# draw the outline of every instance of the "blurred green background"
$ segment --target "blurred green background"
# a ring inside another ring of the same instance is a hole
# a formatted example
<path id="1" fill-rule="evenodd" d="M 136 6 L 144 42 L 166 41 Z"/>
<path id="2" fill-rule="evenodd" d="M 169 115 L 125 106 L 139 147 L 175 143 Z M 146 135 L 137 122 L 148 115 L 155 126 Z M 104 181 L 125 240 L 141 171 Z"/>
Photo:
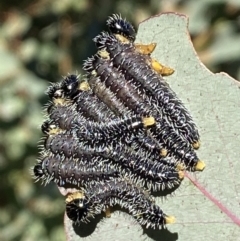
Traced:
<path id="1" fill-rule="evenodd" d="M 63 224 L 64 201 L 54 185 L 42 186 L 32 180 L 29 169 L 35 164 L 38 154 L 37 146 L 41 137 L 40 126 L 44 119 L 43 108 L 47 101 L 44 92 L 51 81 L 55 82 L 68 73 L 81 73 L 82 61 L 96 51 L 91 39 L 104 29 L 106 18 L 113 13 L 120 13 L 136 26 L 143 20 L 151 16 L 162 12 L 171 11 L 183 13 L 190 17 L 190 31 L 194 46 L 204 64 L 214 72 L 224 71 L 235 78 L 240 80 L 240 0 L 200 0 L 171 0 L 161 1 L 157 0 L 147 1 L 120 0 L 116 1 L 104 0 L 42 0 L 36 1 L 24 0 L 20 1 L 10 0 L 0 2 L 0 141 L 0 241 L 19 240 L 23 241 L 40 240 L 65 240 Z"/>

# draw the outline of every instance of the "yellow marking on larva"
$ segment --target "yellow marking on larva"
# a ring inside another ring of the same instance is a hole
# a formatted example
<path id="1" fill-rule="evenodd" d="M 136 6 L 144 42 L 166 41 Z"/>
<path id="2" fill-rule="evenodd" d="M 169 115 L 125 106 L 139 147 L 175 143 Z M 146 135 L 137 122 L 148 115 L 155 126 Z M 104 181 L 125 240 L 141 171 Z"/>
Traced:
<path id="1" fill-rule="evenodd" d="M 68 194 L 66 200 L 65 201 L 67 205 L 69 203 L 76 199 L 84 199 L 85 196 L 83 192 L 76 192 Z"/>
<path id="2" fill-rule="evenodd" d="M 53 98 L 53 101 L 55 105 L 62 105 L 62 106 L 66 104 L 67 100 L 66 102 L 66 99 L 62 98 Z"/>
<path id="3" fill-rule="evenodd" d="M 83 81 L 85 82 L 80 83 L 79 88 L 79 90 L 85 91 L 89 91 L 91 89 L 88 82 L 87 81 Z"/>
<path id="4" fill-rule="evenodd" d="M 111 216 L 111 212 L 110 207 L 107 207 L 105 211 L 105 216 L 108 218 L 112 217 Z"/>
<path id="5" fill-rule="evenodd" d="M 97 75 L 96 69 L 95 71 L 94 69 L 91 73 L 91 75 L 96 77 Z"/>
<path id="6" fill-rule="evenodd" d="M 143 123 L 144 127 L 150 126 L 155 124 L 156 122 L 155 123 L 155 118 L 153 117 L 145 117 L 147 118 L 143 118 Z"/>
<path id="7" fill-rule="evenodd" d="M 186 170 L 186 166 L 182 163 L 178 163 L 180 164 L 177 164 L 176 169 L 178 171 L 185 171 Z"/>
<path id="8" fill-rule="evenodd" d="M 48 133 L 50 135 L 55 135 L 61 132 L 63 130 L 59 128 L 54 125 L 50 125 L 49 127 L 50 129 Z"/>
<path id="9" fill-rule="evenodd" d="M 164 76 L 166 76 L 170 75 L 174 73 L 174 70 L 172 68 L 165 66 L 160 63 L 155 59 L 151 59 L 151 67 L 158 73 Z"/>
<path id="10" fill-rule="evenodd" d="M 135 43 L 134 45 L 137 52 L 141 54 L 148 55 L 152 53 L 155 49 L 157 44 L 155 43 L 147 44 Z"/>
<path id="11" fill-rule="evenodd" d="M 174 216 L 167 216 L 163 219 L 165 219 L 165 223 L 168 224 L 170 224 L 175 223 L 176 219 Z"/>
<path id="12" fill-rule="evenodd" d="M 105 50 L 99 50 L 98 53 L 100 57 L 104 59 L 108 59 L 109 60 L 110 58 L 110 54 Z"/>
<path id="13" fill-rule="evenodd" d="M 167 149 L 163 148 L 160 150 L 160 156 L 165 157 L 166 157 L 168 153 Z"/>
<path id="14" fill-rule="evenodd" d="M 192 144 L 192 145 L 194 149 L 199 149 L 200 145 L 201 145 L 200 141 L 198 141 Z"/>
<path id="15" fill-rule="evenodd" d="M 202 171 L 205 167 L 206 166 L 204 162 L 199 160 L 196 165 L 195 168 L 196 171 Z"/>
<path id="16" fill-rule="evenodd" d="M 123 43 L 130 43 L 130 40 L 129 40 L 125 37 L 119 34 L 115 34 L 115 37 L 120 41 Z"/>
<path id="17" fill-rule="evenodd" d="M 179 171 L 178 173 L 179 177 L 179 179 L 183 179 L 184 177 L 184 172 L 183 171 Z"/>

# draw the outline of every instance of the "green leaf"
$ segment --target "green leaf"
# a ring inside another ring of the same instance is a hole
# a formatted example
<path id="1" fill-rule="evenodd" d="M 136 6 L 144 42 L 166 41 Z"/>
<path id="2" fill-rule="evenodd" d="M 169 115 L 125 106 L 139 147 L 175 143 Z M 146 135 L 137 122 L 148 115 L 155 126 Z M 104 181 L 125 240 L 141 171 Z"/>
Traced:
<path id="1" fill-rule="evenodd" d="M 163 64 L 174 68 L 175 72 L 172 76 L 166 77 L 166 80 L 186 105 L 200 129 L 202 145 L 197 155 L 206 162 L 206 169 L 201 173 L 186 173 L 186 177 L 181 186 L 173 195 L 166 198 L 158 197 L 157 202 L 167 214 L 175 216 L 177 220 L 175 224 L 167 225 L 168 230 L 146 230 L 134 222 L 134 219 L 124 212 L 114 212 L 111 218 L 104 218 L 95 222 L 73 229 L 70 221 L 65 216 L 65 228 L 68 240 L 134 240 L 138 241 L 143 240 L 177 240 L 181 241 L 194 240 L 216 240 L 220 241 L 235 240 L 240 237 L 240 210 L 239 205 L 240 195 L 239 191 L 240 185 L 239 177 L 240 163 L 239 159 L 240 155 L 240 96 L 239 83 L 224 73 L 213 74 L 201 63 L 192 45 L 188 31 L 188 19 L 184 15 L 169 13 L 153 17 L 145 21 L 140 25 L 136 42 L 148 43 L 157 42 L 157 47 L 152 56 L 157 59 Z"/>

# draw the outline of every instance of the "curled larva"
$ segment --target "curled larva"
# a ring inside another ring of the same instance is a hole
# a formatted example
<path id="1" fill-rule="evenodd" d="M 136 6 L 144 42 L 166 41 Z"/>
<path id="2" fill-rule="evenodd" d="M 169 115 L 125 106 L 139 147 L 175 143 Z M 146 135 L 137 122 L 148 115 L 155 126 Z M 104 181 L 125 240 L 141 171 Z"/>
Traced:
<path id="1" fill-rule="evenodd" d="M 130 214 L 142 225 L 146 226 L 148 228 L 150 227 L 154 229 L 163 227 L 167 224 L 174 223 L 176 219 L 172 216 L 169 216 L 164 213 L 159 206 L 155 205 L 150 197 L 141 189 L 133 184 L 121 179 L 111 180 L 108 182 L 100 183 L 85 190 L 78 192 L 70 194 L 66 199 L 66 212 L 68 216 L 74 223 L 79 224 L 82 222 L 89 222 L 89 220 L 102 212 L 107 210 L 110 207 L 118 205 L 123 208 L 127 209 Z"/>
<path id="2" fill-rule="evenodd" d="M 95 185 L 99 182 L 109 180 L 113 178 L 119 177 L 120 175 L 117 171 L 113 169 L 108 165 L 102 166 L 98 161 L 96 156 L 94 160 L 88 161 L 91 159 L 88 157 L 75 159 L 71 157 L 69 158 L 63 156 L 57 155 L 53 155 L 49 153 L 45 152 L 42 157 L 38 160 L 37 164 L 34 166 L 33 171 L 34 178 L 38 181 L 42 181 L 42 183 L 47 184 L 51 181 L 55 182 L 59 186 L 71 185 L 77 188 L 88 186 Z"/>
<path id="3" fill-rule="evenodd" d="M 104 165 L 104 163 L 108 163 L 125 176 L 128 176 L 135 184 L 140 182 L 147 185 L 151 189 L 155 191 L 158 190 L 170 189 L 179 185 L 185 174 L 180 170 L 178 170 L 178 163 L 172 158 L 160 158 L 157 160 L 152 160 L 151 157 L 140 150 L 136 152 L 127 147 L 118 140 L 112 141 L 111 146 L 102 145 L 100 146 L 93 143 L 90 145 L 79 141 L 73 133 L 64 131 L 53 135 L 49 135 L 46 140 L 44 145 L 45 149 L 55 155 L 60 155 L 68 158 L 72 157 L 75 158 L 88 158 L 92 157 L 93 162 L 97 158 L 99 165 Z"/>
<path id="4" fill-rule="evenodd" d="M 107 51 L 111 60 L 116 67 L 120 66 L 120 70 L 121 69 L 126 79 L 129 81 L 135 82 L 138 87 L 140 82 L 142 92 L 145 88 L 147 90 L 146 94 L 150 95 L 153 100 L 162 110 L 164 114 L 170 121 L 176 130 L 188 140 L 196 149 L 199 145 L 199 134 L 196 126 L 190 114 L 182 102 L 176 95 L 172 89 L 169 86 L 163 79 L 163 78 L 152 69 L 151 65 L 147 63 L 149 58 L 144 55 L 137 52 L 132 42 L 127 43 L 123 43 L 117 39 L 117 37 L 104 32 L 97 36 L 94 40 L 97 45 L 99 49 L 103 49 Z"/>

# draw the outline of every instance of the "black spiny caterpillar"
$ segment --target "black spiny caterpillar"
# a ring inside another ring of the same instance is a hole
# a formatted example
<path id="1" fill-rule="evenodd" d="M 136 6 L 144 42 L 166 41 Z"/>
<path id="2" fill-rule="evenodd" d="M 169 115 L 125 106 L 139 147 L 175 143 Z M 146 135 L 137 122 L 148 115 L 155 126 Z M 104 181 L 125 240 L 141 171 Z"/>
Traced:
<path id="1" fill-rule="evenodd" d="M 110 207 L 117 205 L 119 205 L 123 208 L 127 209 L 132 216 L 142 225 L 146 226 L 148 228 L 158 229 L 164 227 L 168 223 L 174 223 L 175 219 L 173 216 L 168 216 L 162 211 L 160 207 L 154 204 L 151 197 L 144 191 L 138 187 L 124 180 L 119 179 L 115 179 L 107 182 L 101 183 L 81 191 L 69 195 L 66 200 L 66 212 L 69 218 L 75 223 L 79 224 L 82 222 L 90 222 L 88 220 L 106 210 Z"/>
<path id="2" fill-rule="evenodd" d="M 145 45 L 135 43 L 136 32 L 131 24 L 120 16 L 115 14 L 106 21 L 111 33 L 100 33 L 94 40 L 99 51 L 84 63 L 84 68 L 87 72 L 87 76 L 83 78 L 76 75 L 67 75 L 60 83 L 54 84 L 48 88 L 47 93 L 51 101 L 46 111 L 47 119 L 42 125 L 42 131 L 45 135 L 43 139 L 42 148 L 39 158 L 33 169 L 35 179 L 44 183 L 54 182 L 59 186 L 66 188 L 71 187 L 79 191 L 67 195 L 66 204 L 66 213 L 74 223 L 86 222 L 91 218 L 115 205 L 119 205 L 124 208 L 142 225 L 153 228 L 165 227 L 165 224 L 174 222 L 174 217 L 165 215 L 160 207 L 155 204 L 154 200 L 148 192 L 174 188 L 180 184 L 184 176 L 184 170 L 203 170 L 205 164 L 199 160 L 193 148 L 199 148 L 199 134 L 190 114 L 162 76 L 171 74 L 173 70 L 160 64 L 150 56 L 156 47 L 154 43 Z"/>
<path id="3" fill-rule="evenodd" d="M 126 81 L 123 75 L 120 70 L 114 67 L 112 62 L 109 58 L 104 59 L 100 54 L 96 54 L 91 58 L 88 59 L 84 64 L 83 68 L 88 71 L 90 76 L 98 76 L 102 84 L 98 84 L 101 86 L 106 86 L 113 94 L 119 101 L 122 105 L 126 107 L 130 110 L 134 110 L 135 114 L 137 114 L 145 116 L 149 116 L 150 110 L 152 109 L 150 101 L 144 99 L 129 82 Z M 117 113 L 121 113 L 123 108 L 117 108 Z M 154 116 L 155 118 L 158 116 L 157 109 Z M 90 82 L 91 87 L 97 84 Z M 107 103 L 107 105 L 111 105 Z M 161 119 L 161 114 L 160 117 Z"/>
<path id="4" fill-rule="evenodd" d="M 115 36 L 104 32 L 97 36 L 94 40 L 99 49 L 103 49 L 107 51 L 114 65 L 122 70 L 126 79 L 135 82 L 138 87 L 141 83 L 141 90 L 148 94 L 159 107 L 163 108 L 163 112 L 166 117 L 170 119 L 170 121 L 179 133 L 184 136 L 187 140 L 197 148 L 199 147 L 199 134 L 196 126 L 191 116 L 181 101 L 177 97 L 175 93 L 173 92 L 160 75 L 155 72 L 152 67 L 152 62 L 149 57 L 138 52 L 137 51 L 133 43 L 130 41 L 126 43 L 121 41 Z M 120 20 L 116 19 L 117 23 Z M 114 21 L 112 19 L 112 26 Z"/>
<path id="5" fill-rule="evenodd" d="M 92 87 L 94 92 L 98 95 L 98 97 L 93 94 L 91 90 L 82 91 L 82 86 L 86 87 L 86 82 L 80 80 L 77 76 L 69 75 L 59 84 L 50 87 L 48 93 L 52 94 L 49 96 L 54 96 L 53 101 L 48 108 L 48 113 L 51 119 L 58 120 L 59 126 L 60 128 L 65 129 L 72 123 L 72 120 L 78 118 L 75 111 L 80 114 L 79 119 L 83 119 L 88 118 L 86 120 L 98 122 L 118 120 L 118 118 L 115 114 L 124 118 L 133 116 L 129 109 L 125 108 L 108 89 L 103 86 L 101 82 L 97 85 L 98 80 L 93 76 L 89 78 L 89 83 Z M 128 140 L 128 144 L 135 145 L 137 149 L 144 148 L 146 151 L 158 156 L 161 155 L 166 157 L 166 151 L 150 133 L 140 129 L 136 133 L 137 136 L 132 135 Z M 72 86 L 78 86 L 77 90 L 72 88 Z M 110 106 L 110 108 L 103 103 L 104 102 Z M 114 114 L 111 110 L 118 112 Z M 98 99 L 99 96 L 102 99 Z"/>
<path id="6" fill-rule="evenodd" d="M 118 138 L 120 139 L 126 136 L 130 136 L 134 134 L 134 132 L 136 136 L 139 129 L 144 130 L 146 127 L 154 125 L 155 121 L 153 117 L 143 117 L 134 116 L 130 117 L 116 118 L 107 122 L 95 122 L 85 119 L 82 115 L 75 111 L 74 105 L 62 105 L 54 106 L 54 105 L 50 108 L 48 108 L 48 112 L 50 120 L 44 121 L 43 125 L 46 133 L 47 123 L 51 124 L 55 123 L 58 127 L 64 130 L 69 130 L 74 129 L 76 132 L 80 140 L 105 141 Z"/>
<path id="7" fill-rule="evenodd" d="M 121 73 L 121 70 L 117 69 L 112 65 L 112 61 L 107 57 L 106 59 L 101 56 L 97 54 L 93 57 L 88 59 L 84 65 L 84 69 L 88 71 L 90 75 L 97 75 L 101 82 L 97 84 L 101 86 L 105 85 L 112 93 L 117 99 L 120 99 L 120 103 L 124 105 L 132 111 L 133 113 L 144 116 L 145 115 L 149 115 L 153 116 L 156 120 L 156 128 L 151 128 L 154 134 L 159 142 L 159 145 L 164 147 L 174 156 L 185 164 L 188 169 L 197 170 L 202 170 L 204 167 L 204 163 L 200 161 L 192 147 L 187 141 L 177 134 L 174 128 L 164 118 L 163 119 L 159 110 L 155 105 L 151 105 L 150 101 L 144 100 L 144 96 L 139 95 L 137 91 L 130 85 Z M 118 107 L 117 110 L 121 111 Z"/>
<path id="8" fill-rule="evenodd" d="M 44 184 L 48 184 L 51 181 L 55 182 L 59 186 L 64 186 L 69 185 L 73 187 L 79 188 L 87 186 L 95 185 L 100 182 L 112 179 L 121 176 L 118 172 L 105 163 L 103 167 L 99 161 L 96 155 L 93 160 L 89 157 L 81 158 L 76 159 L 71 157 L 68 158 L 60 155 L 53 155 L 48 152 L 44 152 L 42 156 L 34 167 L 33 170 L 33 175 L 37 182 L 41 180 Z"/>
<path id="9" fill-rule="evenodd" d="M 102 144 L 102 146 L 96 145 L 89 145 L 88 143 L 80 142 L 79 140 L 73 132 L 65 131 L 57 133 L 57 130 L 54 130 L 54 134 L 47 137 L 44 144 L 44 149 L 57 156 L 62 156 L 67 158 L 71 158 L 79 159 L 79 161 L 92 163 L 95 165 L 103 166 L 107 164 L 112 166 L 116 170 L 124 176 L 128 176 L 135 184 L 140 182 L 146 184 L 151 189 L 155 191 L 158 190 L 170 189 L 179 185 L 184 176 L 183 172 L 179 170 L 179 166 L 173 158 L 161 158 L 154 160 L 149 156 L 140 150 L 137 153 L 130 148 L 118 141 L 113 141 L 111 145 L 109 146 Z M 54 165 L 61 165 L 57 163 Z"/>
<path id="10" fill-rule="evenodd" d="M 86 80 L 81 79 L 81 77 L 76 75 L 67 75 L 60 83 L 54 84 L 48 88 L 47 93 L 52 101 L 53 103 L 50 104 L 49 108 L 52 108 L 53 105 L 59 104 L 65 105 L 69 102 L 75 103 L 75 107 L 77 112 L 82 115 L 86 118 L 95 121 L 111 120 L 116 117 L 104 103 L 99 99 L 94 94 L 87 84 Z M 57 99 L 62 99 L 65 101 L 60 101 Z"/>

